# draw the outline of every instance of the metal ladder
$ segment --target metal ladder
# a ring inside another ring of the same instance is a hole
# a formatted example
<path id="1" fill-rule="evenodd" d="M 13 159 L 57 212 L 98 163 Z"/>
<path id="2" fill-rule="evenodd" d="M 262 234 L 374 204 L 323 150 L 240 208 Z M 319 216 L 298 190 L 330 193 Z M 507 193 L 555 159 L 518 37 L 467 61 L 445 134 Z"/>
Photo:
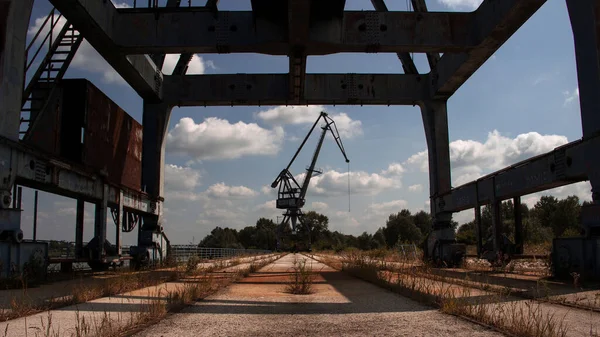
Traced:
<path id="1" fill-rule="evenodd" d="M 24 88 L 19 131 L 21 139 L 30 137 L 29 131 L 36 122 L 38 116 L 46 107 L 55 90 L 58 82 L 62 79 L 83 39 L 82 35 L 60 14 L 53 8 L 26 49 L 27 60 L 25 66 L 26 75 L 30 70 L 41 50 L 47 43 L 48 49 L 37 70 Z M 37 48 L 30 59 L 29 54 L 35 44 Z M 55 32 L 63 22 L 64 24 L 58 33 Z"/>

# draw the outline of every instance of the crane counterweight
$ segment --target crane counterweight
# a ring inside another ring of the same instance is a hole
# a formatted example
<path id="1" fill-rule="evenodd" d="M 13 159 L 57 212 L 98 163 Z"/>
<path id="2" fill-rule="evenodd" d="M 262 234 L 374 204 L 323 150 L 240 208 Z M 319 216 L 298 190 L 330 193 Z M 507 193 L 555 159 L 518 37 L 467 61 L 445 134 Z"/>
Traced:
<path id="1" fill-rule="evenodd" d="M 271 185 L 272 188 L 279 188 L 276 204 L 276 209 L 285 209 L 282 222 L 279 224 L 277 233 L 278 235 L 277 240 L 278 250 L 280 247 L 280 239 L 285 227 L 291 224 L 291 233 L 296 235 L 297 229 L 297 224 L 303 225 L 308 234 L 308 250 L 311 250 L 310 233 L 310 229 L 308 224 L 304 222 L 301 208 L 305 205 L 305 197 L 312 177 L 316 175 L 322 174 L 322 170 L 315 170 L 315 166 L 327 131 L 329 130 L 342 153 L 346 162 L 349 162 L 338 131 L 334 121 L 330 118 L 326 112 L 321 112 L 319 116 L 306 136 L 298 149 L 285 169 L 284 168 Z M 325 125 L 321 127 L 322 131 L 310 164 L 306 169 L 306 173 L 301 186 L 289 170 L 314 129 L 321 119 L 325 120 Z"/>

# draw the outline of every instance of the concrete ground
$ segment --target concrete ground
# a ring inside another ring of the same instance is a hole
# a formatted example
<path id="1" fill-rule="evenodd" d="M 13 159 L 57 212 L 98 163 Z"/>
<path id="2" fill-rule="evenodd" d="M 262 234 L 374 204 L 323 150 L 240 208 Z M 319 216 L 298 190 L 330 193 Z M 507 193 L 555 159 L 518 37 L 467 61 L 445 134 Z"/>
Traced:
<path id="1" fill-rule="evenodd" d="M 437 310 L 427 307 L 371 284 L 354 278 L 301 255 L 289 254 L 237 283 L 173 315 L 141 332 L 137 336 L 292 336 L 320 335 L 325 336 L 502 336 L 497 333 L 455 317 L 443 314 Z M 307 295 L 295 295 L 287 293 L 285 289 L 290 279 L 294 259 L 307 259 L 307 263 L 318 273 L 314 283 L 314 293 Z"/>
<path id="2" fill-rule="evenodd" d="M 580 309 L 562 305 L 530 300 L 515 296 L 501 296 L 489 291 L 484 291 L 453 283 L 458 280 L 465 281 L 465 275 L 461 274 L 459 269 L 434 269 L 430 272 L 449 277 L 447 281 L 436 281 L 426 277 L 411 276 L 411 280 L 423 285 L 428 285 L 428 291 L 435 291 L 439 293 L 452 292 L 455 296 L 467 298 L 475 305 L 482 305 L 489 314 L 498 317 L 498 321 L 508 324 L 512 324 L 513 316 L 517 318 L 514 322 L 521 323 L 518 317 L 522 317 L 526 323 L 533 326 L 545 321 L 550 317 L 558 324 L 562 324 L 566 331 L 566 336 L 600 336 L 600 312 Z M 505 274 L 498 275 L 488 274 L 480 280 L 471 273 L 469 283 L 491 284 L 490 288 L 499 287 L 509 287 L 514 291 L 531 291 L 532 281 L 540 277 Z M 596 304 L 600 301 L 597 290 L 591 291 L 581 291 L 573 292 L 572 287 L 566 294 L 553 296 L 554 299 L 562 298 L 566 301 L 574 301 L 578 299 L 580 303 L 590 305 L 590 301 Z M 560 293 L 560 289 L 565 286 L 554 282 L 548 282 L 545 286 L 556 293 Z M 394 282 L 397 276 L 391 275 L 391 281 Z M 338 257 L 328 255 L 329 259 Z M 320 254 L 317 258 L 324 258 Z M 455 277 L 454 282 L 451 277 Z"/>
<path id="3" fill-rule="evenodd" d="M 143 309 L 147 307 L 149 302 L 156 300 L 166 302 L 169 292 L 180 290 L 189 282 L 198 282 L 194 279 L 187 279 L 181 281 L 164 283 L 156 286 L 148 287 L 109 297 L 105 297 L 79 304 L 64 307 L 0 323 L 0 337 L 6 330 L 8 336 L 20 337 L 33 336 L 61 336 L 94 335 L 94 331 L 99 331 L 102 324 L 109 324 L 113 327 L 117 327 L 129 325 Z M 215 271 L 214 278 L 227 278 L 233 276 L 235 270 L 245 268 L 253 258 L 245 258 L 243 263 Z M 89 327 L 88 334 L 77 332 L 86 329 L 81 329 L 84 320 Z M 266 256 L 259 257 L 259 259 L 274 258 L 274 253 Z M 50 333 L 46 333 L 49 329 Z"/>

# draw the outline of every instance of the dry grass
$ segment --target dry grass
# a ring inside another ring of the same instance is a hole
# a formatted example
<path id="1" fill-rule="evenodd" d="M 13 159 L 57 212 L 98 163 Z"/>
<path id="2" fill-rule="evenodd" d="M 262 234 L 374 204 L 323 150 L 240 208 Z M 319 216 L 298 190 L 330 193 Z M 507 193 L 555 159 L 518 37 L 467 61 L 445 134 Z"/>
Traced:
<path id="1" fill-rule="evenodd" d="M 313 293 L 313 288 L 312 286 L 313 282 L 314 274 L 312 270 L 312 266 L 306 266 L 307 259 L 300 259 L 302 260 L 295 259 L 293 266 L 293 272 L 290 276 L 290 282 L 286 286 L 286 291 L 293 294 L 309 294 Z"/>
<path id="2" fill-rule="evenodd" d="M 185 274 L 180 274 L 181 278 L 176 279 L 183 283 L 174 290 L 165 293 L 165 289 L 158 289 L 147 293 L 148 300 L 144 300 L 140 305 L 140 310 L 132 313 L 124 318 L 118 313 L 116 317 L 106 312 L 100 317 L 93 317 L 82 315 L 77 309 L 75 331 L 70 336 L 81 337 L 128 336 L 151 324 L 156 323 L 170 313 L 175 312 L 192 303 L 199 300 L 240 279 L 281 257 L 281 254 L 264 259 L 254 259 L 247 268 L 242 268 L 236 273 L 231 273 L 231 278 L 221 279 L 213 278 L 209 271 L 185 267 Z M 36 336 L 55 337 L 67 335 L 52 323 L 52 312 L 48 310 L 48 315 L 46 319 L 41 318 L 40 327 L 36 328 Z M 9 337 L 9 325 L 7 325 L 4 334 Z M 123 289 L 117 285 L 110 289 Z M 89 290 L 84 294 L 90 294 Z"/>
<path id="3" fill-rule="evenodd" d="M 237 258 L 231 261 L 225 261 L 221 260 L 217 261 L 207 268 L 198 268 L 199 260 L 195 259 L 166 270 L 143 271 L 139 272 L 121 271 L 115 272 L 104 280 L 95 284 L 87 284 L 83 282 L 73 288 L 71 294 L 62 297 L 46 299 L 42 301 L 30 298 L 27 294 L 27 288 L 23 288 L 23 295 L 19 299 L 13 298 L 10 303 L 10 308 L 5 310 L 0 310 L 0 322 L 34 314 L 45 311 L 76 304 L 82 303 L 99 298 L 123 293 L 147 287 L 154 286 L 170 281 L 175 281 L 185 277 L 191 276 L 204 275 L 213 271 L 240 264 L 241 260 Z M 261 261 L 262 257 L 254 257 L 253 261 Z"/>
<path id="4" fill-rule="evenodd" d="M 567 331 L 563 320 L 543 311 L 542 303 L 534 301 L 514 301 L 511 297 L 511 292 L 509 288 L 496 287 L 494 294 L 484 293 L 485 301 L 475 297 L 483 295 L 472 287 L 476 284 L 467 279 L 459 281 L 455 279 L 449 280 L 441 276 L 434 276 L 426 272 L 426 268 L 403 268 L 399 270 L 391 266 L 386 262 L 374 262 L 368 254 L 353 253 L 343 257 L 340 269 L 352 275 L 423 303 L 441 308 L 443 312 L 472 319 L 480 323 L 494 327 L 501 331 L 521 336 L 565 336 Z M 325 257 L 320 260 L 326 264 L 332 260 L 340 260 L 332 257 Z M 332 267 L 337 269 L 341 262 L 336 262 Z M 487 290 L 492 290 L 492 286 L 488 285 Z"/>

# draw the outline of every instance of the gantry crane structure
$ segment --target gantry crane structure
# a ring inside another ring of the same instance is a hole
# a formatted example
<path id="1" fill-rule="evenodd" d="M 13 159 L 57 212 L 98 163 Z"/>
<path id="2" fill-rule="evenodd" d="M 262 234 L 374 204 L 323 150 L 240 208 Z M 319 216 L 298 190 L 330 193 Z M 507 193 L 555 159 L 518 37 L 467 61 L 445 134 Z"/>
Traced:
<path id="1" fill-rule="evenodd" d="M 336 143 L 344 156 L 346 163 L 350 163 L 349 162 L 336 125 L 334 121 L 329 117 L 327 113 L 322 111 L 285 169 L 283 169 L 271 185 L 272 188 L 278 188 L 278 197 L 276 201 L 276 209 L 285 209 L 282 222 L 279 224 L 277 232 L 277 247 L 280 248 L 280 241 L 284 227 L 291 225 L 292 235 L 296 234 L 296 227 L 299 221 L 300 225 L 303 225 L 308 234 L 308 250 L 311 251 L 310 227 L 304 220 L 304 215 L 301 209 L 305 204 L 305 198 L 312 177 L 317 175 L 322 174 L 322 170 L 314 169 L 324 140 L 327 132 L 330 131 Z M 326 123 L 321 127 L 322 131 L 310 164 L 306 169 L 306 173 L 301 186 L 290 171 L 290 168 L 309 138 L 313 131 L 321 119 Z"/>
<path id="2" fill-rule="evenodd" d="M 116 221 L 116 247 L 120 248 L 120 234 L 138 227 L 138 245 L 130 253 L 161 262 L 168 253 L 168 241 L 163 230 L 164 163 L 168 125 L 173 107 L 200 106 L 419 105 L 427 145 L 431 231 L 424 248 L 425 258 L 449 262 L 466 250 L 456 243 L 452 220 L 453 213 L 473 209 L 477 231 L 477 256 L 483 256 L 481 206 L 492 206 L 493 253 L 503 254 L 501 203 L 511 198 L 515 206 L 515 243 L 522 254 L 523 226 L 520 209 L 521 196 L 588 180 L 593 202 L 582 207 L 581 223 L 586 233 L 580 237 L 554 239 L 552 255 L 555 276 L 568 278 L 575 271 L 583 278 L 600 278 L 600 155 L 600 38 L 600 0 L 565 0 L 573 35 L 573 46 L 576 61 L 582 137 L 540 156 L 536 156 L 460 186 L 452 186 L 447 103 L 454 93 L 520 29 L 548 0 L 482 0 L 478 8 L 470 12 L 429 12 L 426 0 L 411 0 L 409 11 L 388 10 L 384 0 L 371 0 L 373 10 L 346 10 L 346 0 L 250 0 L 250 11 L 225 11 L 218 0 L 160 1 L 133 1 L 133 8 L 117 8 L 112 1 L 48 0 L 64 20 L 49 19 L 50 26 L 65 21 L 64 29 L 42 28 L 37 36 L 49 44 L 47 55 L 26 46 L 34 0 L 0 0 L 0 279 L 22 269 L 29 258 L 47 249 L 42 242 L 22 237 L 20 185 L 77 199 L 75 245 L 79 259 L 83 248 L 84 202 L 95 204 L 94 237 L 87 259 L 95 265 L 105 265 L 113 256 L 105 248 L 109 207 Z M 84 38 L 143 100 L 143 115 L 140 126 L 118 109 L 102 93 L 88 87 L 86 99 L 75 81 L 69 86 L 62 78 Z M 289 58 L 288 73 L 185 74 L 193 54 L 255 53 Z M 403 73 L 307 73 L 307 58 L 344 53 L 396 53 Z M 166 54 L 181 55 L 172 74 L 162 73 Z M 411 53 L 426 54 L 427 67 L 415 64 Z M 32 62 L 37 54 L 43 57 L 37 72 Z"/>

